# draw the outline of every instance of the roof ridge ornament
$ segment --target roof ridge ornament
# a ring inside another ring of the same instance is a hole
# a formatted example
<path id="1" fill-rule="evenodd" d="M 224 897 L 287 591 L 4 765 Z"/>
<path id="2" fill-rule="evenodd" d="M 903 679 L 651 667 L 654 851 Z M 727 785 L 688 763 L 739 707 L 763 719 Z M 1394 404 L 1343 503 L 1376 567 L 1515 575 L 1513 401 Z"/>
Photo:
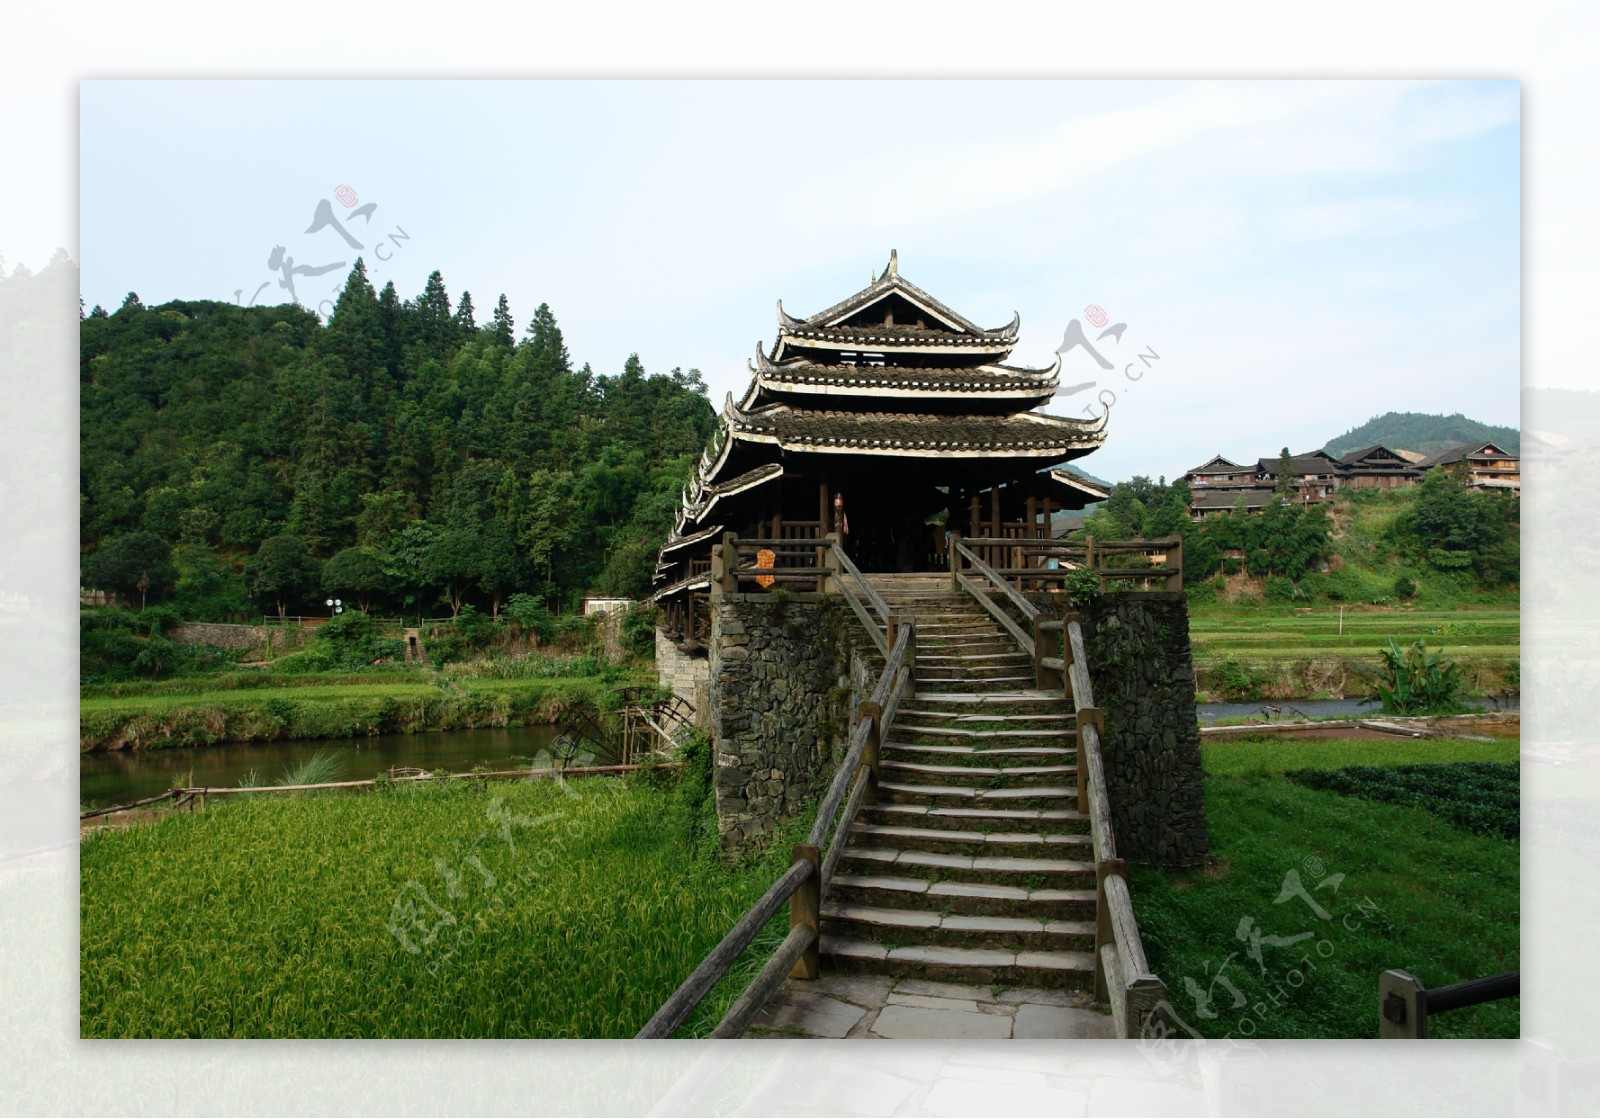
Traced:
<path id="1" fill-rule="evenodd" d="M 781 298 L 777 300 L 777 306 L 780 328 L 788 330 L 803 326 L 805 320 L 795 318 L 784 311 Z"/>
<path id="2" fill-rule="evenodd" d="M 892 248 L 891 251 L 888 265 L 884 274 L 885 278 L 898 276 L 898 263 L 897 250 Z"/>

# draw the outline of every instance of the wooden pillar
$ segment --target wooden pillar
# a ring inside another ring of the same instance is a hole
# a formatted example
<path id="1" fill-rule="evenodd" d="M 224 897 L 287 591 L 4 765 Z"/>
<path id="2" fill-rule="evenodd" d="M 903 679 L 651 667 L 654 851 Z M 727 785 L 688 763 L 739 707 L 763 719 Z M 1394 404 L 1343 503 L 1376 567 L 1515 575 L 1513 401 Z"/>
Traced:
<path id="1" fill-rule="evenodd" d="M 980 509 L 979 498 L 976 488 L 970 492 L 969 529 L 968 536 L 979 537 L 983 535 L 980 517 Z"/>
<path id="2" fill-rule="evenodd" d="M 1115 941 L 1111 924 L 1109 906 L 1106 899 L 1105 884 L 1106 878 L 1114 874 L 1126 878 L 1127 868 L 1125 860 L 1118 858 L 1099 860 L 1096 865 L 1096 921 L 1094 990 L 1096 1002 L 1107 1002 L 1109 994 L 1103 961 L 1102 947 Z M 1125 998 L 1125 991 L 1117 991 L 1118 999 Z"/>
<path id="3" fill-rule="evenodd" d="M 857 773 L 866 770 L 867 782 L 862 801 L 863 807 L 877 803 L 878 775 L 881 745 L 881 706 L 869 700 L 864 700 L 858 705 L 856 718 L 869 720 L 870 725 L 862 759 L 858 764 Z"/>
<path id="4" fill-rule="evenodd" d="M 997 538 L 1004 537 L 1001 524 L 999 485 L 990 487 L 990 517 L 992 530 L 990 535 Z"/>
<path id="5" fill-rule="evenodd" d="M 1046 496 L 1042 499 L 1043 509 L 1043 524 L 1039 534 L 1042 538 L 1049 539 L 1053 538 L 1052 517 L 1053 510 L 1050 497 Z"/>

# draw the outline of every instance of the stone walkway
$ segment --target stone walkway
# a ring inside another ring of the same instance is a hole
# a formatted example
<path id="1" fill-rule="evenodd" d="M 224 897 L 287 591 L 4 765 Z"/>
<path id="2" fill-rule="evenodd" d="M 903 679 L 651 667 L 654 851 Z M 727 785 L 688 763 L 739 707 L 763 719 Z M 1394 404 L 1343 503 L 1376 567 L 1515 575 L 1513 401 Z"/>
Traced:
<path id="1" fill-rule="evenodd" d="M 862 1038 L 936 1040 L 1071 1039 L 1113 1037 L 1112 1017 L 1096 1009 L 1089 992 L 979 986 L 879 975 L 834 974 L 812 981 L 787 980 L 744 1034 L 750 1038 Z"/>

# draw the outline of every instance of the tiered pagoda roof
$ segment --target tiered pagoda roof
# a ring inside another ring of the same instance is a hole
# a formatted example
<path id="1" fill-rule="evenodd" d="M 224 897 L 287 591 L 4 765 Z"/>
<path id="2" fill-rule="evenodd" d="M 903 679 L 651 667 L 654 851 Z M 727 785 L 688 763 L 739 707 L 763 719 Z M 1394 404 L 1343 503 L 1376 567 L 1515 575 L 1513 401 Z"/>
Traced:
<path id="1" fill-rule="evenodd" d="M 1002 327 L 986 330 L 899 275 L 897 254 L 891 253 L 887 268 L 860 292 L 808 318 L 795 318 L 778 305 L 779 335 L 770 349 L 758 345 L 748 388 L 737 402 L 729 395 L 718 427 L 683 498 L 676 525 L 660 555 L 657 598 L 707 581 L 690 558 L 705 553 L 724 525 L 735 530 L 756 519 L 753 509 L 787 485 L 843 468 L 848 455 L 923 472 L 929 490 L 982 474 L 986 485 L 1015 482 L 1055 493 L 1060 508 L 1076 508 L 1101 497 L 1065 471 L 1039 472 L 1095 450 L 1105 438 L 1105 420 L 1070 419 L 1030 411 L 1048 403 L 1058 388 L 1059 355 L 1048 367 L 1033 369 L 1003 363 L 1017 343 L 1019 316 Z M 864 462 L 852 482 L 853 494 L 876 479 Z"/>

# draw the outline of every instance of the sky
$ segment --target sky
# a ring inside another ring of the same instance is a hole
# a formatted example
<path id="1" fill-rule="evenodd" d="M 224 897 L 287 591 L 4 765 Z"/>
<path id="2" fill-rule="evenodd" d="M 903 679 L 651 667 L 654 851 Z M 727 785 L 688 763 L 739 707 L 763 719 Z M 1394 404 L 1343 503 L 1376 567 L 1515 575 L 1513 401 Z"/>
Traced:
<path id="1" fill-rule="evenodd" d="M 1103 344 L 1109 375 L 1081 350 L 1064 355 L 1063 386 L 1092 384 L 1046 409 L 1073 416 L 1111 403 L 1107 444 L 1080 465 L 1104 479 L 1178 474 L 1219 452 L 1237 460 L 1313 448 L 1387 410 L 1464 414 L 1491 424 L 1519 424 L 1520 85 L 1514 81 L 84 81 L 80 89 L 80 245 L 84 300 L 114 310 L 131 290 L 150 306 L 175 298 L 267 303 L 291 299 L 268 260 L 279 245 L 298 268 L 340 267 L 292 277 L 299 303 L 326 313 L 358 254 L 373 280 L 411 298 L 438 268 L 453 299 L 470 290 L 481 322 L 503 291 L 521 328 L 540 301 L 550 303 L 576 362 L 613 374 L 636 351 L 650 372 L 700 368 L 716 403 L 744 388 L 755 345 L 774 341 L 776 299 L 795 315 L 811 314 L 865 286 L 896 248 L 902 275 L 978 323 L 998 326 L 1022 315 L 1015 363 L 1048 364 L 1070 321 L 1095 304 L 1127 330 Z M 1136 382 L 1123 374 L 1135 354 L 1154 352 Z"/>

